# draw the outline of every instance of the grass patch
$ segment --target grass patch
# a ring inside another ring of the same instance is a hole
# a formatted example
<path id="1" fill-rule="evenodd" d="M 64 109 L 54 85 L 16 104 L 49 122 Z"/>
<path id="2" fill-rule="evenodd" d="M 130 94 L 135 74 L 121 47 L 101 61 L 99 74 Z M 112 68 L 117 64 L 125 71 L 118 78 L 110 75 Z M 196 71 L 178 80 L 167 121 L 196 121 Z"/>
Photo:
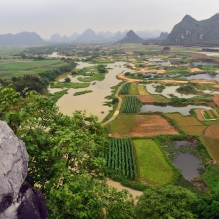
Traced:
<path id="1" fill-rule="evenodd" d="M 130 88 L 130 95 L 138 95 L 139 94 L 138 89 L 138 84 L 136 83 L 131 83 Z"/>
<path id="2" fill-rule="evenodd" d="M 64 61 L 56 60 L 49 60 L 35 61 L 29 60 L 27 61 L 20 61 L 16 62 L 8 61 L 0 61 L 0 77 L 5 79 L 8 78 L 15 76 L 17 77 L 20 76 L 28 74 L 35 74 L 45 72 L 46 70 L 53 69 L 66 64 Z"/>
<path id="3" fill-rule="evenodd" d="M 145 86 L 143 85 L 138 85 L 138 91 L 139 95 L 150 95 L 146 90 Z"/>
<path id="4" fill-rule="evenodd" d="M 78 83 L 74 82 L 76 83 L 70 82 L 58 82 L 54 84 L 51 84 L 51 88 L 86 88 L 90 86 L 90 83 Z"/>
<path id="5" fill-rule="evenodd" d="M 205 182 L 205 183 L 211 191 L 212 190 L 218 191 L 219 189 L 219 169 L 216 165 L 210 164 L 209 164 L 206 169 L 206 171 L 199 179 Z"/>
<path id="6" fill-rule="evenodd" d="M 172 168 L 166 160 L 164 156 L 156 142 L 150 139 L 145 139 L 143 140 L 133 140 L 133 142 L 136 154 L 137 162 L 137 166 L 139 177 L 142 181 L 144 181 L 149 184 L 156 185 L 161 185 L 166 184 L 172 181 L 174 173 L 173 172 Z"/>
<path id="7" fill-rule="evenodd" d="M 55 94 L 48 93 L 48 96 L 54 100 L 56 103 L 63 95 L 68 94 L 68 89 L 64 89 L 64 90 L 57 92 L 53 93 Z"/>
<path id="8" fill-rule="evenodd" d="M 167 103 L 171 102 L 171 100 L 161 95 L 151 95 L 152 98 L 154 102 L 161 103 Z"/>
<path id="9" fill-rule="evenodd" d="M 105 76 L 104 74 L 93 74 L 93 75 L 83 78 L 82 77 L 78 77 L 78 80 L 82 82 L 91 82 L 95 80 L 97 81 L 101 81 L 104 80 Z"/>
<path id="10" fill-rule="evenodd" d="M 84 94 L 92 92 L 92 90 L 84 90 L 86 91 L 76 92 L 72 95 L 74 96 L 83 95 Z"/>
<path id="11" fill-rule="evenodd" d="M 202 123 L 198 121 L 195 117 L 191 116 L 182 116 L 181 114 L 177 113 L 167 113 L 164 115 L 171 119 L 175 121 L 182 130 L 188 135 L 192 135 L 199 136 L 203 134 L 206 128 L 206 126 Z"/>

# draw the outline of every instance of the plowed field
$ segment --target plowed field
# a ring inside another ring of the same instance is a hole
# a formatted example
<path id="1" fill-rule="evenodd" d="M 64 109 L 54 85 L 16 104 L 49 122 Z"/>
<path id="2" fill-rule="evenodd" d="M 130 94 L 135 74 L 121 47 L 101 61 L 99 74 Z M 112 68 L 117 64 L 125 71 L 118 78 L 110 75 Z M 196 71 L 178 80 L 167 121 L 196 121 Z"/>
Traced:
<path id="1" fill-rule="evenodd" d="M 167 122 L 167 120 L 159 115 L 120 115 L 117 119 L 111 122 L 110 125 L 111 136 L 116 137 L 140 137 L 147 136 L 168 135 L 177 135 L 178 131 L 171 125 Z"/>

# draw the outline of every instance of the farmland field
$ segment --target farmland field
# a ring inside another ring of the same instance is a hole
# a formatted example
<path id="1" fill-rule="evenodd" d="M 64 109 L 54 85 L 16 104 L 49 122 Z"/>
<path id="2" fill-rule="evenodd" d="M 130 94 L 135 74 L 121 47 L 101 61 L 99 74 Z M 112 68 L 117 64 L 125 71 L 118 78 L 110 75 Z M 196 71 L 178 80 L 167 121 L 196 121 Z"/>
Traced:
<path id="1" fill-rule="evenodd" d="M 136 83 L 131 83 L 130 88 L 130 95 L 138 95 L 139 93 L 138 88 L 138 84 Z"/>
<path id="2" fill-rule="evenodd" d="M 108 168 L 113 170 L 118 174 L 122 175 L 133 180 L 137 178 L 136 166 L 135 162 L 135 158 L 133 149 L 132 144 L 130 139 L 112 138 L 110 138 L 110 144 L 108 153 L 106 157 L 107 165 Z"/>
<path id="3" fill-rule="evenodd" d="M 137 161 L 137 168 L 140 180 L 143 182 L 154 185 L 160 185 L 168 183 L 173 179 L 173 171 L 172 167 L 168 164 L 165 158 L 156 142 L 150 139 L 147 139 L 143 140 L 133 140 L 133 144 L 134 144 Z"/>
<path id="4" fill-rule="evenodd" d="M 219 138 L 219 125 L 214 125 L 210 126 L 206 129 L 205 134 L 205 136 L 213 138 Z"/>
<path id="5" fill-rule="evenodd" d="M 137 97 L 133 96 L 124 96 L 123 101 L 122 108 L 121 112 L 122 110 L 122 113 L 138 113 L 140 110 L 141 102 Z"/>
<path id="6" fill-rule="evenodd" d="M 181 127 L 184 132 L 189 135 L 198 135 L 204 134 L 204 132 L 207 127 L 202 123 L 198 121 L 195 117 L 189 116 L 182 116 L 181 114 L 177 113 L 166 113 L 165 115 L 169 118 L 175 120 L 177 124 Z"/>
<path id="7" fill-rule="evenodd" d="M 140 137 L 147 136 L 168 135 L 177 135 L 178 133 L 176 129 L 168 123 L 166 119 L 159 115 L 132 115 L 122 114 L 118 116 L 118 118 L 113 121 L 109 124 L 110 126 L 110 131 L 112 136 L 117 137 Z"/>
<path id="8" fill-rule="evenodd" d="M 144 85 L 138 85 L 138 89 L 139 95 L 150 95 L 146 90 Z"/>
<path id="9" fill-rule="evenodd" d="M 123 85 L 119 93 L 120 94 L 129 94 L 130 90 L 130 83 L 127 83 Z"/>
<path id="10" fill-rule="evenodd" d="M 213 138 L 205 136 L 202 136 L 201 138 L 210 155 L 212 158 L 218 162 L 219 162 L 219 138 Z"/>
<path id="11" fill-rule="evenodd" d="M 31 61 L 0 61 L 0 77 L 3 78 L 9 78 L 13 76 L 21 76 L 25 74 L 35 74 L 39 73 L 44 72 L 49 69 L 53 69 L 62 65 L 67 64 L 63 61 L 57 60 L 49 60 L 35 61 L 29 60 Z"/>
<path id="12" fill-rule="evenodd" d="M 214 97 L 214 102 L 218 107 L 219 105 L 219 94 L 215 94 Z"/>

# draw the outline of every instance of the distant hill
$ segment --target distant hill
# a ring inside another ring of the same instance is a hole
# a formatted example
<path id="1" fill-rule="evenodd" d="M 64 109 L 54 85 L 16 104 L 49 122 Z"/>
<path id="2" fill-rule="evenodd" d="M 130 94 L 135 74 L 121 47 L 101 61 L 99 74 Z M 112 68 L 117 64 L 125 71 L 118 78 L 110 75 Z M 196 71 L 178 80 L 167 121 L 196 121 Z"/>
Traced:
<path id="1" fill-rule="evenodd" d="M 208 19 L 199 21 L 196 20 L 189 15 L 185 16 L 180 23 L 176 24 L 164 43 L 167 45 L 178 45 L 191 46 L 195 45 L 206 46 L 212 46 L 219 45 L 219 14 L 215 14 L 215 15 Z"/>
<path id="2" fill-rule="evenodd" d="M 142 43 L 143 41 L 143 39 L 141 38 L 136 34 L 135 33 L 133 30 L 130 30 L 130 31 L 126 33 L 126 36 L 121 40 L 117 42 L 119 43 L 123 43 L 121 44 L 126 43 Z"/>
<path id="3" fill-rule="evenodd" d="M 150 39 L 144 40 L 142 44 L 146 45 L 151 44 L 162 44 L 164 40 L 166 40 L 169 34 L 166 32 L 161 32 L 159 37 Z"/>
<path id="4" fill-rule="evenodd" d="M 53 42 L 58 42 L 62 41 L 62 36 L 61 38 L 60 34 L 56 33 L 57 34 L 53 34 L 51 37 L 50 41 Z"/>
<path id="5" fill-rule="evenodd" d="M 145 30 L 143 31 L 135 31 L 136 34 L 140 37 L 144 39 L 149 39 L 159 37 L 162 31 L 158 30 L 148 31 L 150 30 Z"/>
<path id="6" fill-rule="evenodd" d="M 97 35 L 93 30 L 89 28 L 90 29 L 85 30 L 82 34 L 75 39 L 76 42 L 83 42 L 98 41 L 103 41 L 106 39 L 101 35 Z"/>
<path id="7" fill-rule="evenodd" d="M 74 33 L 69 37 L 65 35 L 63 37 L 59 36 L 61 35 L 57 33 L 52 35 L 50 40 L 48 41 L 53 42 L 65 42 L 74 41 L 79 35 L 78 33 Z"/>
<path id="8" fill-rule="evenodd" d="M 34 32 L 20 32 L 22 33 L 13 34 L 7 33 L 9 34 L 4 34 L 0 35 L 0 45 L 35 45 L 44 44 L 45 42 L 39 35 Z"/>

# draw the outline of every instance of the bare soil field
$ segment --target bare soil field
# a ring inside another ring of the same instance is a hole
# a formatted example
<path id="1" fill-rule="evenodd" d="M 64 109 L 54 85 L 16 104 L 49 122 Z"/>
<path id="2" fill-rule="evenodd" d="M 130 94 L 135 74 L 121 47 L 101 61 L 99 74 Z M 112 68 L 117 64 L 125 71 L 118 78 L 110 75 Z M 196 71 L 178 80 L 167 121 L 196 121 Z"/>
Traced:
<path id="1" fill-rule="evenodd" d="M 168 135 L 175 135 L 179 134 L 177 130 L 172 126 L 168 123 L 166 119 L 159 115 L 120 115 L 117 119 L 110 123 L 111 127 L 110 126 L 112 136 L 115 137 L 142 137 L 147 136 Z"/>
<path id="2" fill-rule="evenodd" d="M 152 103 L 150 104 L 154 103 L 154 101 L 151 95 L 136 95 L 140 100 L 143 104 L 147 104 L 150 103 L 148 104 Z"/>
<path id="3" fill-rule="evenodd" d="M 194 73 L 192 72 L 203 72 L 201 69 L 197 68 L 191 68 L 190 71 L 190 72 Z"/>
<path id="4" fill-rule="evenodd" d="M 219 125 L 211 125 L 213 126 L 209 126 L 205 132 L 205 136 L 213 138 L 219 138 Z"/>
<path id="5" fill-rule="evenodd" d="M 195 112 L 198 120 L 201 121 L 205 121 L 205 120 L 201 112 L 203 110 L 201 109 L 195 109 Z"/>
<path id="6" fill-rule="evenodd" d="M 219 106 L 219 94 L 215 94 L 214 97 L 214 101 L 217 106 Z"/>

